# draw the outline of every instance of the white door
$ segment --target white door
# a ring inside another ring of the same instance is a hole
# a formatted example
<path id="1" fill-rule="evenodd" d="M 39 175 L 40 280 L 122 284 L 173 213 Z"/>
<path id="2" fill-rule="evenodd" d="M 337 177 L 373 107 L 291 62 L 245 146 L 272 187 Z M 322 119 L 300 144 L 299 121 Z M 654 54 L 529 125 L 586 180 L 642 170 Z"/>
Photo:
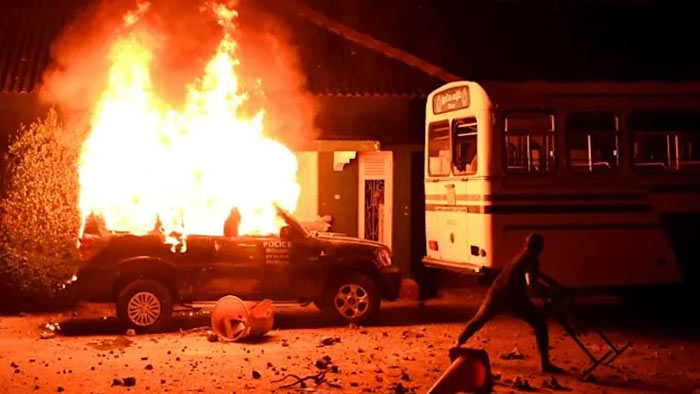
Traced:
<path id="1" fill-rule="evenodd" d="M 359 176 L 358 223 L 359 237 L 377 241 L 385 244 L 391 247 L 392 233 L 393 189 L 393 156 L 391 151 L 380 151 L 378 152 L 365 152 L 359 153 Z"/>

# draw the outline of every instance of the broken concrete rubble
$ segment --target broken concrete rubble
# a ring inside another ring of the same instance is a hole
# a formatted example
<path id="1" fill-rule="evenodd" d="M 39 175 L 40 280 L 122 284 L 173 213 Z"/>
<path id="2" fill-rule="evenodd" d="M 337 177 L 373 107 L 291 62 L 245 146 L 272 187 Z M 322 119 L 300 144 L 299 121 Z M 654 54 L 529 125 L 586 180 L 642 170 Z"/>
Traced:
<path id="1" fill-rule="evenodd" d="M 330 346 L 341 341 L 340 337 L 331 337 L 325 336 L 327 337 L 322 337 L 318 346 L 319 347 Z"/>
<path id="2" fill-rule="evenodd" d="M 524 354 L 523 354 L 519 351 L 517 347 L 514 347 L 510 352 L 503 354 L 502 353 L 499 357 L 504 360 L 521 360 L 525 358 Z"/>
<path id="3" fill-rule="evenodd" d="M 543 382 L 541 387 L 543 388 L 560 391 L 565 391 L 569 390 L 569 388 L 562 386 L 559 382 L 554 376 L 550 376 L 549 378 L 545 378 Z"/>

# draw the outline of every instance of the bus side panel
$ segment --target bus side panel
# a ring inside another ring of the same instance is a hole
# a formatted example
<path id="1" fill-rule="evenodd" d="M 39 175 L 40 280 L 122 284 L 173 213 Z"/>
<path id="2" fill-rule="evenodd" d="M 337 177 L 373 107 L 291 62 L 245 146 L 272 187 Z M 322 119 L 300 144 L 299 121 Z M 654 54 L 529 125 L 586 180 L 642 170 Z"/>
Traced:
<path id="1" fill-rule="evenodd" d="M 661 220 L 673 248 L 675 256 L 681 268 L 683 277 L 686 283 L 700 283 L 700 243 L 698 236 L 697 229 L 700 228 L 700 212 L 668 212 L 660 214 Z"/>
<path id="2" fill-rule="evenodd" d="M 523 241 L 529 232 L 536 231 L 542 234 L 545 240 L 545 248 L 541 258 L 541 270 L 568 287 L 580 288 L 679 283 L 682 277 L 662 227 L 632 226 L 625 228 L 604 227 L 596 228 L 576 228 L 576 226 L 564 225 L 559 228 L 544 229 L 540 226 L 534 226 L 529 229 L 524 226 L 506 226 L 502 227 L 503 251 L 498 264 L 503 265 L 522 249 Z"/>

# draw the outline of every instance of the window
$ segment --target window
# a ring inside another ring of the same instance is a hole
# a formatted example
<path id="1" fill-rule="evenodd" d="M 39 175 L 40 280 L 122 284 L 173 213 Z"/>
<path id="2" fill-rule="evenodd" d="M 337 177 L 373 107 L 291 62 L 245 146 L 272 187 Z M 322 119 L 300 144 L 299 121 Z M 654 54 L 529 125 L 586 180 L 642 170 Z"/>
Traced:
<path id="1" fill-rule="evenodd" d="M 453 145 L 452 159 L 453 173 L 456 175 L 471 175 L 476 173 L 477 167 L 477 118 L 471 117 L 472 118 L 460 119 L 453 121 Z"/>
<path id="2" fill-rule="evenodd" d="M 428 137 L 428 172 L 430 176 L 447 176 L 450 172 L 450 130 L 448 121 L 429 124 Z"/>
<path id="3" fill-rule="evenodd" d="M 697 131 L 694 133 L 677 134 L 676 136 L 678 163 L 680 169 L 700 169 L 700 132 Z"/>
<path id="4" fill-rule="evenodd" d="M 663 111 L 651 111 L 637 112 L 630 115 L 629 122 L 633 137 L 633 166 L 639 170 L 648 171 L 665 171 L 670 170 L 679 171 L 700 169 L 700 111 L 681 110 Z"/>
<path id="5" fill-rule="evenodd" d="M 618 137 L 619 125 L 619 118 L 610 113 L 596 112 L 579 112 L 570 114 L 567 118 L 567 137 L 569 164 L 572 171 L 589 172 L 604 172 L 618 167 L 619 163 Z"/>
<path id="6" fill-rule="evenodd" d="M 553 140 L 554 128 L 554 115 L 543 112 L 526 111 L 509 113 L 505 118 L 504 130 L 505 136 L 506 168 L 509 173 L 544 173 L 553 171 L 555 166 L 554 144 Z"/>

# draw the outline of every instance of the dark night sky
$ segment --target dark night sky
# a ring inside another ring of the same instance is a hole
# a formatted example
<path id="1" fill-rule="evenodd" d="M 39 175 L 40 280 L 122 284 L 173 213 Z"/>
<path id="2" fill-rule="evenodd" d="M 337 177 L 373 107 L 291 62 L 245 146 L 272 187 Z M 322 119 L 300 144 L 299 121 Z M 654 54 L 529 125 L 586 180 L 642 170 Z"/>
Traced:
<path id="1" fill-rule="evenodd" d="M 491 79 L 522 80 L 544 79 L 559 80 L 603 79 L 625 80 L 656 79 L 675 80 L 700 79 L 700 58 L 698 47 L 700 16 L 693 5 L 694 1 L 610 0 L 606 1 L 504 0 L 479 1 L 415 0 L 358 0 L 348 1 L 306 0 L 314 8 L 359 30 L 373 35 L 393 45 L 438 64 L 468 79 L 486 80 Z"/>

